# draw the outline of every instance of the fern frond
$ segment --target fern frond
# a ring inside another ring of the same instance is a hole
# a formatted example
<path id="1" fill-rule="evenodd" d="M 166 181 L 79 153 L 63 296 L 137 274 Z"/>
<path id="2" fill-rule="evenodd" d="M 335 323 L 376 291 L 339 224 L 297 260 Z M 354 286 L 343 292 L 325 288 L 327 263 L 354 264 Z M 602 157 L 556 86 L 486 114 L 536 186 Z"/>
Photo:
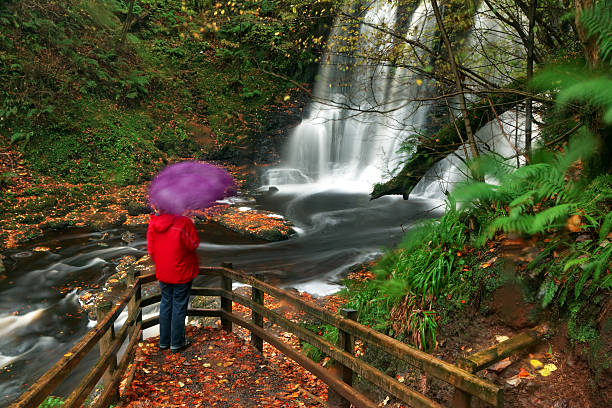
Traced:
<path id="1" fill-rule="evenodd" d="M 571 102 L 578 102 L 587 103 L 603 109 L 604 113 L 604 121 L 608 124 L 612 123 L 612 78 L 608 77 L 584 78 L 583 78 L 570 85 L 562 88 L 557 97 L 557 106 L 561 107 Z"/>
<path id="2" fill-rule="evenodd" d="M 568 215 L 578 207 L 575 203 L 566 203 L 568 204 L 563 204 L 552 207 L 538 213 L 532 217 L 532 222 L 529 227 L 529 232 L 532 234 L 542 233 L 552 226 L 560 219 L 567 219 Z"/>
<path id="3" fill-rule="evenodd" d="M 599 236 L 601 242 L 610 232 L 611 227 L 612 229 L 612 211 L 606 215 L 601 224 Z"/>
<path id="4" fill-rule="evenodd" d="M 612 0 L 600 0 L 591 7 L 584 10 L 580 17 L 580 20 L 582 25 L 590 36 L 597 36 L 596 42 L 599 48 L 599 51 L 603 60 L 608 60 L 612 61 Z"/>
<path id="5" fill-rule="evenodd" d="M 491 201 L 503 199 L 503 195 L 499 191 L 499 187 L 494 185 L 482 182 L 476 182 L 474 183 L 466 183 L 458 186 L 452 194 L 454 198 L 457 202 L 472 202 L 477 200 L 484 201 Z"/>

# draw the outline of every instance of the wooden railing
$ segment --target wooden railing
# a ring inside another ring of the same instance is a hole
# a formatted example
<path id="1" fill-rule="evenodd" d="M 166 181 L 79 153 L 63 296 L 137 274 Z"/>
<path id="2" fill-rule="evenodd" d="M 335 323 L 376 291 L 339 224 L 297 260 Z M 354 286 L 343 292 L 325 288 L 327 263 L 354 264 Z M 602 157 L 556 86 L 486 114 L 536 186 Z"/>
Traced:
<path id="1" fill-rule="evenodd" d="M 494 348 L 506 350 L 501 352 L 487 350 L 472 360 L 464 360 L 460 367 L 448 363 L 356 322 L 356 311 L 344 310 L 342 315 L 335 315 L 322 308 L 305 302 L 295 295 L 268 284 L 257 278 L 232 270 L 230 264 L 220 267 L 202 267 L 199 274 L 220 276 L 221 288 L 192 287 L 191 294 L 201 296 L 220 296 L 221 309 L 189 309 L 186 315 L 219 317 L 223 328 L 230 332 L 234 323 L 251 331 L 251 342 L 258 350 L 263 351 L 264 340 L 308 370 L 329 386 L 330 404 L 348 407 L 349 403 L 356 407 L 373 408 L 378 406 L 352 387 L 353 376 L 357 375 L 413 407 L 441 407 L 441 405 L 354 356 L 354 344 L 357 339 L 423 371 L 429 376 L 444 381 L 455 388 L 454 407 L 469 407 L 472 396 L 496 407 L 503 406 L 503 393 L 500 388 L 473 374 L 476 370 L 485 368 L 510 352 L 531 343 L 534 337 L 530 335 L 518 341 L 510 339 L 512 346 L 502 343 Z M 142 308 L 160 302 L 161 296 L 157 295 L 141 298 L 142 285 L 155 281 L 154 274 L 139 276 L 133 270 L 128 275 L 129 290 L 114 306 L 110 303 L 99 305 L 97 325 L 10 407 L 37 407 L 70 373 L 90 350 L 99 342 L 101 355 L 97 363 L 74 389 L 64 404 L 64 408 L 80 407 L 101 378 L 104 385 L 102 393 L 92 406 L 105 408 L 119 396 L 119 383 L 134 355 L 136 346 L 142 338 L 142 331 L 159 323 L 158 316 L 142 321 Z M 339 329 L 339 344 L 333 344 L 264 305 L 264 293 L 298 309 L 310 317 Z M 320 350 L 340 365 L 340 375 L 332 373 L 291 347 L 263 327 L 264 318 Z M 247 297 L 231 291 L 234 280 L 251 286 L 251 296 Z M 232 301 L 251 309 L 251 319 L 246 319 L 232 312 Z M 129 316 L 116 334 L 114 329 L 115 321 L 127 305 Z M 128 347 L 118 363 L 117 352 L 129 336 Z"/>

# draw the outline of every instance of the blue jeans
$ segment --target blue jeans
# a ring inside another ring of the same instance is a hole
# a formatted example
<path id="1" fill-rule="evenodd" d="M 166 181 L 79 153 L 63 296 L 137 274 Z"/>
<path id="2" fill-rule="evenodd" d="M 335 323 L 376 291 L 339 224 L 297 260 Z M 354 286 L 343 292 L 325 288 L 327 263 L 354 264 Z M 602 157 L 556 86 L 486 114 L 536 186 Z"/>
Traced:
<path id="1" fill-rule="evenodd" d="M 178 284 L 169 284 L 159 281 L 161 292 L 161 298 L 159 318 L 160 330 L 160 335 L 159 346 L 165 348 L 169 346 L 173 350 L 181 347 L 186 344 L 185 331 L 185 320 L 189 299 L 190 290 L 192 285 L 191 281 L 186 283 Z"/>

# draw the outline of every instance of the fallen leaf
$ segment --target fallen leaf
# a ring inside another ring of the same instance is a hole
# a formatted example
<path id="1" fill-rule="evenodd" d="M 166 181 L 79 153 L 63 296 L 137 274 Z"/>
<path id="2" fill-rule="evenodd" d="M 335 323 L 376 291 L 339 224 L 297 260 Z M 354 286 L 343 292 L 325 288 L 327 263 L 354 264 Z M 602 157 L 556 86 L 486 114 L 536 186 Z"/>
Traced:
<path id="1" fill-rule="evenodd" d="M 512 364 L 512 363 L 509 358 L 506 358 L 494 364 L 487 369 L 496 372 L 500 372 L 510 365 Z"/>
<path id="2" fill-rule="evenodd" d="M 520 370 L 518 374 L 516 375 L 520 378 L 530 378 L 533 376 L 530 373 L 523 368 L 520 368 Z"/>
<path id="3" fill-rule="evenodd" d="M 540 361 L 535 359 L 531 359 L 530 361 L 530 365 L 534 368 L 539 368 L 543 366 L 543 363 Z"/>
<path id="4" fill-rule="evenodd" d="M 567 223 L 567 227 L 570 232 L 579 232 L 581 231 L 581 227 L 582 221 L 580 215 L 575 214 L 568 218 Z"/>
<path id="5" fill-rule="evenodd" d="M 557 370 L 557 366 L 555 364 L 551 363 L 547 364 L 543 367 L 549 369 L 551 371 L 555 371 Z"/>
<path id="6" fill-rule="evenodd" d="M 512 386 L 516 387 L 521 381 L 521 380 L 522 379 L 517 376 L 513 377 L 512 377 L 506 380 L 506 384 L 507 383 Z"/>
<path id="7" fill-rule="evenodd" d="M 496 341 L 499 342 L 503 342 L 509 340 L 509 337 L 504 335 L 496 335 L 495 338 Z"/>

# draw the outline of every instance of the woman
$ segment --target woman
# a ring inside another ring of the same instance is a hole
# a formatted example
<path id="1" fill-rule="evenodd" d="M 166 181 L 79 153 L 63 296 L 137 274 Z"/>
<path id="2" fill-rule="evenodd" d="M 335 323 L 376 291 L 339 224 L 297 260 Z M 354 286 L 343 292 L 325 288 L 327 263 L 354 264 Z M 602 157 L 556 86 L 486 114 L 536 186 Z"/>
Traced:
<path id="1" fill-rule="evenodd" d="M 192 220 L 188 217 L 162 213 L 158 215 L 152 215 L 147 232 L 147 243 L 148 251 L 155 265 L 156 274 L 161 290 L 161 300 L 159 317 L 160 333 L 159 348 L 165 350 L 169 348 L 174 352 L 178 352 L 188 347 L 190 343 L 185 336 L 185 319 L 192 282 L 199 272 L 199 264 L 197 255 L 195 251 L 200 242 Z"/>

